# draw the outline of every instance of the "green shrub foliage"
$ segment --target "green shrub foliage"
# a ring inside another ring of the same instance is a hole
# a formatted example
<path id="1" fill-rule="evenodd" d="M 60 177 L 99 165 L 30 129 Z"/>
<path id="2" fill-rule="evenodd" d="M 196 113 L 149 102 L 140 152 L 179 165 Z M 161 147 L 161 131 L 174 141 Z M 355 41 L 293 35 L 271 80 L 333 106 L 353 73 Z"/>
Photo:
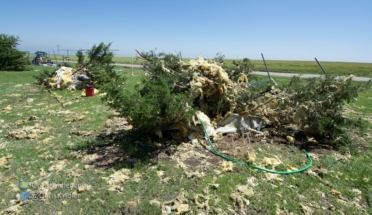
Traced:
<path id="1" fill-rule="evenodd" d="M 286 100 L 283 107 L 290 106 L 292 107 L 298 104 L 307 104 L 308 107 L 306 119 L 304 123 L 308 126 L 307 132 L 314 135 L 317 139 L 325 140 L 332 145 L 337 146 L 345 145 L 350 143 L 350 139 L 346 131 L 347 128 L 357 128 L 364 129 L 365 124 L 361 118 L 357 119 L 353 119 L 343 116 L 344 105 L 353 101 L 357 98 L 359 93 L 371 86 L 370 83 L 356 83 L 349 80 L 341 80 L 331 76 L 329 76 L 324 79 L 315 78 L 301 79 L 298 77 L 293 77 L 290 82 L 282 87 L 282 90 L 286 91 L 289 96 L 290 94 L 290 99 Z"/>
<path id="2" fill-rule="evenodd" d="M 84 59 L 85 57 L 82 51 L 83 50 L 78 50 L 76 53 L 77 59 L 78 57 L 77 64 L 78 65 L 82 65 L 84 63 Z"/>
<path id="3" fill-rule="evenodd" d="M 101 43 L 98 45 L 94 45 L 91 50 L 87 51 L 87 56 L 89 60 L 80 65 L 79 64 L 77 69 L 81 71 L 85 71 L 87 76 L 90 78 L 90 84 L 100 85 L 105 82 L 106 82 L 108 77 L 114 76 L 114 70 L 113 54 L 110 50 L 111 43 L 107 44 Z"/>
<path id="4" fill-rule="evenodd" d="M 126 78 L 115 73 L 106 71 L 106 75 L 101 75 L 103 80 L 99 86 L 102 91 L 106 92 L 106 96 L 102 98 L 107 101 L 110 106 L 118 111 L 122 115 L 128 117 L 132 123 L 134 132 L 140 132 L 149 136 L 181 120 L 190 120 L 196 108 L 184 108 L 192 104 L 192 98 L 189 97 L 189 93 L 186 86 L 182 86 L 185 80 L 190 81 L 191 75 L 180 71 L 179 59 L 177 55 L 163 53 L 157 54 L 153 52 L 141 54 L 148 60 L 144 65 L 144 69 L 147 73 L 147 77 L 142 79 L 142 81 L 136 85 L 134 91 L 130 91 L 126 89 Z M 172 75 L 164 72 L 164 67 L 172 71 Z"/>
<path id="5" fill-rule="evenodd" d="M 16 48 L 17 45 L 19 45 L 19 37 L 4 34 L 0 34 L 0 71 L 22 71 L 29 70 L 28 65 L 30 65 L 30 63 L 26 58 L 26 53 L 18 50 Z"/>
<path id="6" fill-rule="evenodd" d="M 54 75 L 55 77 L 55 71 L 51 71 L 44 69 L 43 73 L 40 73 L 37 75 L 32 76 L 36 79 L 36 83 L 39 85 L 43 85 L 49 87 L 51 87 L 48 84 L 48 79 L 53 77 Z"/>

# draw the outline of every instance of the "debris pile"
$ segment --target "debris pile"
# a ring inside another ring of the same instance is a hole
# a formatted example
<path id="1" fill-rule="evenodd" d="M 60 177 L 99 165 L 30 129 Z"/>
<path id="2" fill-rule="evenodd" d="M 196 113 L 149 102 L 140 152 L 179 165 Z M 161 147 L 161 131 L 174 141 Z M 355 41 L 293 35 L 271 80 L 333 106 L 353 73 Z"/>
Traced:
<path id="1" fill-rule="evenodd" d="M 191 89 L 191 93 L 193 98 L 198 99 L 200 110 L 208 115 L 225 114 L 216 112 L 216 104 L 227 105 L 227 114 L 233 113 L 236 107 L 236 103 L 234 99 L 234 95 L 236 95 L 238 87 L 248 87 L 248 80 L 247 76 L 243 74 L 239 79 L 238 83 L 233 83 L 230 79 L 226 71 L 219 65 L 213 61 L 208 61 L 204 60 L 200 55 L 199 58 L 195 60 L 190 60 L 188 63 L 181 61 L 181 68 L 187 71 L 193 71 L 193 75 L 192 79 L 190 83 Z"/>
<path id="2" fill-rule="evenodd" d="M 321 98 L 316 100 L 308 99 L 309 95 L 305 95 L 304 92 L 291 92 L 284 90 L 278 89 L 275 84 L 269 85 L 253 98 L 248 96 L 251 90 L 248 86 L 248 78 L 243 73 L 237 82 L 233 82 L 222 68 L 216 62 L 206 61 L 200 57 L 196 60 L 192 60 L 187 63 L 181 62 L 182 67 L 194 71 L 192 80 L 190 82 L 192 95 L 198 102 L 198 107 L 201 111 L 197 111 L 196 115 L 203 123 L 209 136 L 213 137 L 217 134 L 231 133 L 243 130 L 249 130 L 259 134 L 263 128 L 272 134 L 285 135 L 288 142 L 295 143 L 295 138 L 288 134 L 287 129 L 300 130 L 311 137 L 319 135 L 325 129 L 313 121 L 315 114 L 320 111 L 319 107 L 331 106 L 333 101 L 331 97 L 344 90 L 346 85 L 353 79 L 352 75 L 329 86 L 324 85 L 322 88 L 314 90 L 309 94 L 320 93 L 328 94 L 327 98 Z M 323 114 L 334 111 L 332 108 L 328 108 Z M 194 125 L 200 124 L 195 119 Z M 220 106 L 220 110 L 215 108 Z"/>
<path id="3" fill-rule="evenodd" d="M 65 88 L 70 89 L 75 91 L 76 87 L 82 86 L 83 82 L 89 81 L 89 77 L 79 72 L 81 70 L 77 70 L 73 68 L 69 67 L 62 66 L 57 70 L 55 72 L 55 76 L 47 80 L 48 82 L 49 87 L 61 88 Z"/>
<path id="4" fill-rule="evenodd" d="M 155 134 L 161 139 L 166 131 L 179 130 L 179 136 L 187 137 L 191 140 L 196 136 L 196 132 L 203 132 L 204 126 L 209 137 L 218 138 L 223 134 L 244 131 L 249 131 L 258 136 L 264 136 L 271 135 L 287 137 L 287 141 L 293 145 L 296 141 L 296 134 L 301 133 L 309 138 L 333 140 L 344 137 L 341 127 L 348 122 L 339 114 L 345 101 L 348 102 L 357 96 L 355 92 L 360 89 L 349 84 L 353 76 L 340 80 L 328 76 L 324 79 L 307 79 L 304 84 L 298 77 L 291 80 L 287 87 L 277 87 L 275 82 L 271 78 L 264 84 L 248 83 L 249 72 L 242 72 L 236 75 L 232 72 L 233 70 L 214 60 L 205 60 L 201 57 L 188 61 L 184 61 L 172 55 L 165 55 L 143 54 L 139 53 L 145 62 L 143 67 L 147 74 L 143 81 L 137 84 L 134 93 L 118 93 L 119 88 L 125 89 L 125 85 L 122 80 L 104 85 L 105 97 L 109 105 L 128 118 L 135 132 L 142 132 Z M 236 77 L 233 81 L 231 73 Z"/>

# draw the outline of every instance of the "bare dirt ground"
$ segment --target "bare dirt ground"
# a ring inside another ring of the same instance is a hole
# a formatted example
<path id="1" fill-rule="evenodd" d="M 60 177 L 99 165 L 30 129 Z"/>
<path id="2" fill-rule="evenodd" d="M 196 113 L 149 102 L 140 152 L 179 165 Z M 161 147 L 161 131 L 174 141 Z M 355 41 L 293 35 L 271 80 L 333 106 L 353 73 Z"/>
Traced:
<path id="1" fill-rule="evenodd" d="M 246 155 L 248 151 L 253 152 L 257 155 L 257 159 L 254 164 L 261 167 L 265 167 L 263 160 L 266 158 L 277 158 L 285 166 L 290 166 L 299 169 L 308 164 L 307 158 L 303 152 L 305 149 L 314 160 L 321 160 L 325 156 L 331 156 L 337 158 L 341 157 L 341 154 L 333 149 L 328 145 L 324 145 L 320 143 L 308 142 L 307 138 L 301 138 L 301 135 L 297 135 L 294 143 L 289 143 L 284 136 L 257 135 L 248 133 L 230 133 L 218 138 L 212 139 L 212 143 L 217 150 L 224 155 L 242 161 L 246 161 Z M 201 177 L 212 172 L 219 175 L 226 171 L 239 171 L 236 167 L 232 170 L 231 163 L 216 154 L 201 132 L 200 131 L 199 138 L 190 140 L 185 137 L 180 137 L 176 140 L 170 136 L 153 143 L 145 158 L 141 163 L 166 163 L 174 165 L 175 168 L 181 168 L 185 173 L 188 178 Z M 86 163 L 102 169 L 114 168 L 119 169 L 123 167 L 133 168 L 140 162 L 141 158 L 132 154 L 124 148 L 118 148 L 127 132 L 131 127 L 124 118 L 119 117 L 115 117 L 107 120 L 104 124 L 105 130 L 96 137 L 103 138 L 100 144 L 81 152 L 75 152 L 75 156 L 80 158 Z M 366 150 L 368 146 L 355 142 L 350 146 L 361 152 Z M 141 147 L 149 147 L 149 145 L 143 145 L 135 143 L 137 150 L 141 150 Z M 315 166 L 311 168 L 316 172 L 319 167 Z M 289 171 L 284 169 L 282 171 Z"/>
<path id="2" fill-rule="evenodd" d="M 247 133 L 244 134 L 232 133 L 213 140 L 212 141 L 216 149 L 221 153 L 229 157 L 240 160 L 245 161 L 245 154 L 249 151 L 256 151 L 257 154 L 268 155 L 277 155 L 285 159 L 292 155 L 294 147 L 299 153 L 303 148 L 317 158 L 333 153 L 335 151 L 329 147 L 320 144 L 308 143 L 300 138 L 290 145 L 284 137 L 276 136 L 268 136 L 264 137 L 260 136 L 253 137 Z M 213 150 L 208 141 L 203 138 L 189 140 L 185 138 L 177 141 L 171 140 L 163 142 L 161 146 L 153 146 L 152 152 L 148 154 L 149 162 L 155 163 L 160 162 L 165 162 L 173 164 L 177 168 L 182 168 L 189 177 L 199 176 L 212 171 L 220 170 L 222 165 L 226 160 L 217 155 Z M 126 131 L 131 127 L 121 122 L 126 121 L 122 118 L 116 117 L 112 120 L 106 121 L 106 126 L 107 130 L 101 133 L 100 137 L 104 136 L 107 140 L 107 142 L 87 150 L 82 153 L 75 153 L 75 156 L 79 157 L 88 164 L 101 168 L 106 169 L 117 166 L 121 166 L 134 167 L 139 160 L 139 157 L 134 157 L 124 150 L 120 150 L 116 143 L 125 136 Z M 273 148 L 274 152 L 267 152 L 267 150 L 261 150 L 261 148 Z M 354 146 L 362 151 L 365 150 L 364 146 Z M 304 154 L 304 162 L 306 158 Z M 143 147 L 139 144 L 138 147 Z"/>

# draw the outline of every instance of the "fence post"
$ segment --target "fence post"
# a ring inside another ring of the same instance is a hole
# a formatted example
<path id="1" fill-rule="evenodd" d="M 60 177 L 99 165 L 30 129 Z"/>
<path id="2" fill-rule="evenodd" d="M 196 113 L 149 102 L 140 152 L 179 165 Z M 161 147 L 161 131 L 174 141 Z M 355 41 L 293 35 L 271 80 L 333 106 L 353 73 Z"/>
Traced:
<path id="1" fill-rule="evenodd" d="M 132 76 L 134 76 L 133 71 L 133 55 L 132 58 Z"/>

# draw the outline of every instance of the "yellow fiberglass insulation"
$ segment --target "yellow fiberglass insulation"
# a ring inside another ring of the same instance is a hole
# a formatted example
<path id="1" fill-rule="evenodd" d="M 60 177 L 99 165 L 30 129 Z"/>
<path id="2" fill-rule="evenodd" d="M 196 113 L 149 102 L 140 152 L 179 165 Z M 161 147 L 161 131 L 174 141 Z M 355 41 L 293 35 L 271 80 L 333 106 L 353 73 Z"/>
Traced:
<path id="1" fill-rule="evenodd" d="M 241 87 L 247 87 L 248 85 L 248 78 L 245 74 L 241 74 L 238 79 L 237 82 Z"/>
<path id="2" fill-rule="evenodd" d="M 293 118 L 295 110 L 291 106 L 286 106 L 286 108 L 280 108 L 280 104 L 283 104 L 284 101 L 288 101 L 289 97 L 285 92 L 279 90 L 272 86 L 271 90 L 260 97 L 254 101 L 250 102 L 246 110 L 239 113 L 243 116 L 255 116 L 259 117 L 263 120 L 265 124 L 270 125 L 279 126 L 283 121 L 288 122 L 293 122 Z M 298 120 L 300 119 L 295 119 Z"/>
<path id="3" fill-rule="evenodd" d="M 64 66 L 62 67 L 56 71 L 56 75 L 53 77 L 49 79 L 49 86 L 59 88 L 64 88 L 68 86 L 68 84 L 73 83 L 74 83 L 74 81 L 72 77 L 75 71 L 75 69 L 68 67 L 64 67 Z"/>
<path id="4" fill-rule="evenodd" d="M 192 96 L 199 99 L 200 110 L 208 115 L 221 115 L 230 114 L 234 111 L 236 106 L 234 97 L 232 95 L 236 94 L 235 88 L 236 84 L 231 81 L 226 71 L 217 63 L 213 61 L 208 61 L 199 56 L 198 59 L 193 59 L 188 62 L 181 62 L 182 67 L 188 71 L 192 70 L 193 74 L 192 80 L 190 81 Z M 221 109 L 216 110 L 217 105 L 221 105 Z M 242 82 L 248 82 L 243 78 Z"/>

